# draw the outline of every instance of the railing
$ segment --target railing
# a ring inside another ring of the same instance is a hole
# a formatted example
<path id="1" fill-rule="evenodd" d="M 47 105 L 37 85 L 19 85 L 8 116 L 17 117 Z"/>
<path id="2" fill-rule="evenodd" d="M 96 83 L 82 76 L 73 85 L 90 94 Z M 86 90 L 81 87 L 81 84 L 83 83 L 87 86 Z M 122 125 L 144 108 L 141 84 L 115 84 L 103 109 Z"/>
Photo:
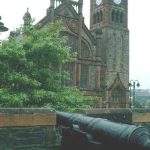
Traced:
<path id="1" fill-rule="evenodd" d="M 61 150 L 108 150 L 112 149 L 117 150 L 150 150 L 150 135 L 148 129 L 142 126 L 138 126 L 119 123 L 117 123 L 107 120 L 108 119 L 96 118 L 90 117 L 79 114 L 68 113 L 62 112 L 57 112 L 57 124 L 62 126 L 62 133 Z"/>

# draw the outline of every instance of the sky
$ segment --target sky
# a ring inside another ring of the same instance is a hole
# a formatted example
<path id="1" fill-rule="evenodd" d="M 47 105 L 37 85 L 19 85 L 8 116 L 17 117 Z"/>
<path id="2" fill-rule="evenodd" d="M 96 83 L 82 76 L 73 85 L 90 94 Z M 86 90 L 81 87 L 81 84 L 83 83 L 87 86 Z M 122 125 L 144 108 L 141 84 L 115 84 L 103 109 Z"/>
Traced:
<path id="1" fill-rule="evenodd" d="M 150 37 L 149 39 L 150 33 L 150 10 L 149 8 L 150 4 L 150 0 L 128 0 L 128 26 L 130 33 L 130 47 L 129 45 L 130 51 L 130 80 L 138 80 L 141 86 L 139 87 L 142 89 L 150 89 Z M 20 27 L 23 23 L 23 19 L 22 21 L 23 16 L 27 9 L 28 7 L 31 14 L 31 15 L 35 20 L 36 23 L 46 15 L 46 10 L 49 6 L 50 4 L 50 0 L 0 0 L 0 16 L 2 16 L 2 20 L 1 20 L 4 24 L 5 26 L 9 28 L 9 31 L 5 33 L 1 33 L 0 38 L 0 39 L 4 39 L 8 34 L 8 32 L 13 30 L 18 27 Z M 83 5 L 83 13 L 85 20 L 86 25 L 89 27 L 89 20 L 90 0 L 83 0 L 84 4 Z"/>

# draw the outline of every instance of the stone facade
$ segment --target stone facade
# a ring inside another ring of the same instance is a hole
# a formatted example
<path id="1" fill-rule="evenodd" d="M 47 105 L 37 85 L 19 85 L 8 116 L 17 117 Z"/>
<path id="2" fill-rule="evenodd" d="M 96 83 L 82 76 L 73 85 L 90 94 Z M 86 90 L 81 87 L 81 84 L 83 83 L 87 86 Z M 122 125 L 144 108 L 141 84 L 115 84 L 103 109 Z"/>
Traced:
<path id="1" fill-rule="evenodd" d="M 64 35 L 68 36 L 67 44 L 70 48 L 71 51 L 77 52 L 77 56 L 78 60 L 76 63 L 68 63 L 62 67 L 63 70 L 68 71 L 71 80 L 63 81 L 63 84 L 69 86 L 76 86 L 82 90 L 86 92 L 86 95 L 95 96 L 95 100 L 94 107 L 112 108 L 117 107 L 123 108 L 128 107 L 128 91 L 129 69 L 129 45 L 128 16 L 128 0 L 122 0 L 120 4 L 116 4 L 113 0 L 106 0 L 98 1 L 102 3 L 96 4 L 96 0 L 91 0 L 90 19 L 90 31 L 84 23 L 84 20 L 82 12 L 83 4 L 83 0 L 74 1 L 68 0 L 50 0 L 50 6 L 47 10 L 46 16 L 38 23 L 41 28 L 50 23 L 56 20 L 62 20 L 63 24 L 65 28 Z"/>

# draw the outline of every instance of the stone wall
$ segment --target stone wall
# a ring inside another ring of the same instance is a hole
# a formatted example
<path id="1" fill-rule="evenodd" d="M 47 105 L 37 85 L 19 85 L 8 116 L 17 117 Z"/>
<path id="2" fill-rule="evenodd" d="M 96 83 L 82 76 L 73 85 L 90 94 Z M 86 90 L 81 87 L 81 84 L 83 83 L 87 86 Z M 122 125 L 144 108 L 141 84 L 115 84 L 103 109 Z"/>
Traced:
<path id="1" fill-rule="evenodd" d="M 56 123 L 56 115 L 54 111 L 45 109 L 0 109 L 0 149 L 7 150 L 56 150 L 57 148 L 56 144 L 57 136 L 55 127 Z"/>
<path id="2" fill-rule="evenodd" d="M 56 115 L 55 111 L 50 110 L 46 109 L 0 109 L 0 149 L 5 150 L 59 150 L 60 139 L 60 134 L 56 129 Z M 75 111 L 78 113 L 86 114 L 84 115 L 95 117 L 108 119 L 116 122 L 123 123 L 131 124 L 142 125 L 149 129 L 150 131 L 150 109 L 110 109 L 104 108 L 106 109 L 83 109 Z"/>
<path id="3" fill-rule="evenodd" d="M 88 116 L 96 117 L 99 118 L 103 118 L 116 122 L 129 124 L 140 125 L 145 126 L 150 132 L 150 109 L 127 109 L 115 108 L 111 108 L 97 109 L 93 108 L 95 109 L 81 109 L 76 111 L 76 112 L 84 114 Z"/>
<path id="4" fill-rule="evenodd" d="M 132 118 L 133 124 L 140 125 L 144 126 L 145 127 L 150 131 L 150 109 L 133 109 L 132 112 L 133 113 Z"/>
<path id="5" fill-rule="evenodd" d="M 132 114 L 132 119 L 134 123 L 150 123 L 150 109 L 133 109 L 132 112 L 133 116 Z"/>
<path id="6" fill-rule="evenodd" d="M 113 121 L 120 123 L 132 124 L 132 111 L 130 109 L 114 108 L 104 108 L 98 109 L 100 108 L 95 109 L 96 108 L 92 109 L 80 109 L 76 110 L 76 112 L 84 114 L 88 116 L 100 118 L 103 118 Z"/>

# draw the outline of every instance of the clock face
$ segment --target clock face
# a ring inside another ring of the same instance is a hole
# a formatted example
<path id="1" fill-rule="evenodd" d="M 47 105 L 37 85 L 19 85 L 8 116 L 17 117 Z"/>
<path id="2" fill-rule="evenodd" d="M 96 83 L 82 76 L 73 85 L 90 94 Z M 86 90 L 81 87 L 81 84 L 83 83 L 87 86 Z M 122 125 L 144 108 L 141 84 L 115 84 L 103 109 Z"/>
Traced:
<path id="1" fill-rule="evenodd" d="M 113 1 L 117 4 L 120 4 L 121 2 L 121 0 L 115 0 Z"/>
<path id="2" fill-rule="evenodd" d="M 96 0 L 96 5 L 100 5 L 102 1 L 103 0 Z"/>

